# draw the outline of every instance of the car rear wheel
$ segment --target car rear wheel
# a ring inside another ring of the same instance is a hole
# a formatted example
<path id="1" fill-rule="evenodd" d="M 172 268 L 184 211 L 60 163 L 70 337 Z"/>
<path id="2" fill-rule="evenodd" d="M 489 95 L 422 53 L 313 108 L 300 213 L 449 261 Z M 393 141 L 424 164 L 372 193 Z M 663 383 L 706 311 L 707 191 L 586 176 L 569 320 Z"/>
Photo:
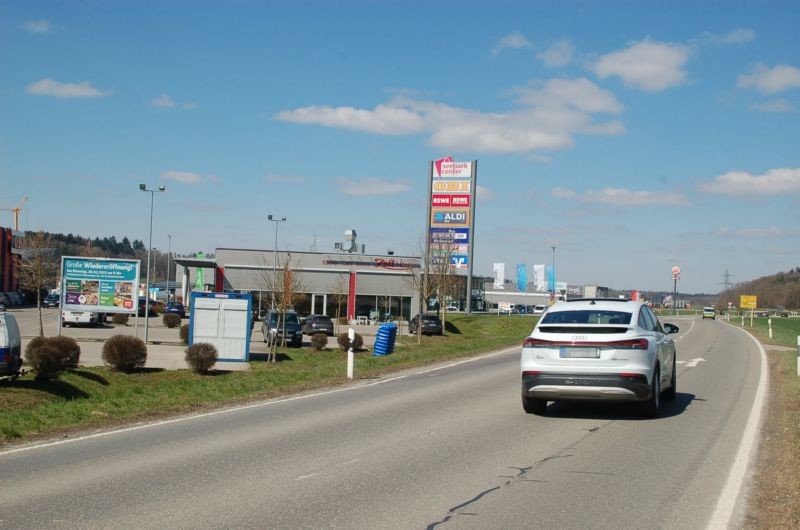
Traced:
<path id="1" fill-rule="evenodd" d="M 543 399 L 527 397 L 528 396 L 522 396 L 522 400 L 523 408 L 526 413 L 539 415 L 543 415 L 546 411 L 547 401 Z"/>
<path id="2" fill-rule="evenodd" d="M 661 412 L 661 397 L 660 374 L 659 366 L 657 366 L 654 371 L 653 376 L 653 380 L 651 386 L 651 395 L 649 399 L 644 402 L 644 411 L 648 416 L 655 417 L 659 416 Z"/>

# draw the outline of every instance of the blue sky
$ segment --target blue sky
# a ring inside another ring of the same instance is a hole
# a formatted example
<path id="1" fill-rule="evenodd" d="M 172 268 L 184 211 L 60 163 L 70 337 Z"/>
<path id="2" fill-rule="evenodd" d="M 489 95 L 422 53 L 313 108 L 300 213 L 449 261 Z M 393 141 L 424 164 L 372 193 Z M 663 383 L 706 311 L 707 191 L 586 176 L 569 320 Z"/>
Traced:
<path id="1" fill-rule="evenodd" d="M 624 289 L 672 290 L 671 267 L 682 267 L 679 291 L 718 293 L 726 269 L 739 282 L 800 266 L 800 47 L 797 35 L 800 7 L 797 2 L 412 2 L 0 1 L 0 207 L 11 208 L 27 195 L 19 221 L 23 229 L 148 240 L 150 198 L 137 185 L 167 186 L 155 199 L 153 247 L 181 252 L 212 251 L 215 247 L 272 248 L 275 237 L 268 213 L 289 218 L 280 227 L 278 248 L 330 250 L 352 228 L 371 253 L 415 254 L 424 234 L 428 161 L 450 154 L 458 161 L 478 159 L 474 273 L 491 275 L 493 262 L 505 262 L 508 272 L 518 263 L 550 263 L 555 245 L 558 280 Z M 10 227 L 13 215 L 4 211 L 0 223 Z"/>

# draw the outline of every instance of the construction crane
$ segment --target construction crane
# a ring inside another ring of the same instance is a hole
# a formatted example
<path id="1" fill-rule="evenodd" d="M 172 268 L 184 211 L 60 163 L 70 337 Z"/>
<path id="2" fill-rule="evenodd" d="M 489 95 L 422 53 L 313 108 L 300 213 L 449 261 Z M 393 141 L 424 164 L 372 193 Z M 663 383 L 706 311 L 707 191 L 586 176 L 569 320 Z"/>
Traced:
<path id="1" fill-rule="evenodd" d="M 0 208 L 0 210 L 9 211 L 14 212 L 14 230 L 17 231 L 19 230 L 19 213 L 24 203 L 28 200 L 28 196 L 25 196 L 18 205 L 17 207 L 13 208 Z"/>

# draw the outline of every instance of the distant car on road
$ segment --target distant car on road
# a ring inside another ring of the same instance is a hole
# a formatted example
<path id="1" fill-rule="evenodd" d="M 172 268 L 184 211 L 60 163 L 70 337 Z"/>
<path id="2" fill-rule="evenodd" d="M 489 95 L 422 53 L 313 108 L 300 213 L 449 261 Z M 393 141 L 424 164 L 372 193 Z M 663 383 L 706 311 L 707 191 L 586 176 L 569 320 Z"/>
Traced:
<path id="1" fill-rule="evenodd" d="M 438 316 L 432 315 L 423 315 L 421 321 L 422 321 L 421 328 L 421 334 L 426 335 L 442 335 L 442 323 Z M 409 334 L 416 334 L 420 324 L 420 315 L 418 314 L 413 317 L 409 323 Z"/>
<path id="2" fill-rule="evenodd" d="M 42 302 L 42 307 L 52 308 L 53 307 L 59 307 L 60 303 L 60 296 L 57 294 L 48 294 Z"/>
<path id="3" fill-rule="evenodd" d="M 548 401 L 582 400 L 640 401 L 649 415 L 660 415 L 662 394 L 664 399 L 673 400 L 676 395 L 676 347 L 670 335 L 679 332 L 678 327 L 671 324 L 662 324 L 645 302 L 619 299 L 577 299 L 557 303 L 550 307 L 524 342 L 521 356 L 522 406 L 527 413 L 544 414 Z"/>
<path id="4" fill-rule="evenodd" d="M 167 303 L 165 307 L 164 313 L 167 314 L 172 313 L 170 314 L 175 314 L 179 315 L 181 319 L 185 318 L 185 306 L 181 302 L 173 301 Z"/>
<path id="5" fill-rule="evenodd" d="M 716 311 L 714 307 L 713 307 L 708 306 L 703 308 L 702 317 L 702 319 L 711 318 L 711 319 L 715 319 L 716 313 Z"/>
<path id="6" fill-rule="evenodd" d="M 312 335 L 316 333 L 324 333 L 329 336 L 334 336 L 334 325 L 331 317 L 324 315 L 309 315 L 305 320 L 303 327 L 303 332 L 309 335 Z"/>

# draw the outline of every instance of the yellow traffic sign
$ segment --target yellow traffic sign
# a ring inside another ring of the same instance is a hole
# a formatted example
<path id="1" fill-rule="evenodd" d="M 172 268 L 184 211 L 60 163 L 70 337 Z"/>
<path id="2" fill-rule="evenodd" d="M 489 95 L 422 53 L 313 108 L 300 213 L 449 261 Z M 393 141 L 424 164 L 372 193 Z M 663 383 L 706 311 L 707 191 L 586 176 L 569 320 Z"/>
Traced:
<path id="1" fill-rule="evenodd" d="M 740 295 L 740 309 L 753 309 L 757 308 L 757 296 L 753 295 Z"/>

